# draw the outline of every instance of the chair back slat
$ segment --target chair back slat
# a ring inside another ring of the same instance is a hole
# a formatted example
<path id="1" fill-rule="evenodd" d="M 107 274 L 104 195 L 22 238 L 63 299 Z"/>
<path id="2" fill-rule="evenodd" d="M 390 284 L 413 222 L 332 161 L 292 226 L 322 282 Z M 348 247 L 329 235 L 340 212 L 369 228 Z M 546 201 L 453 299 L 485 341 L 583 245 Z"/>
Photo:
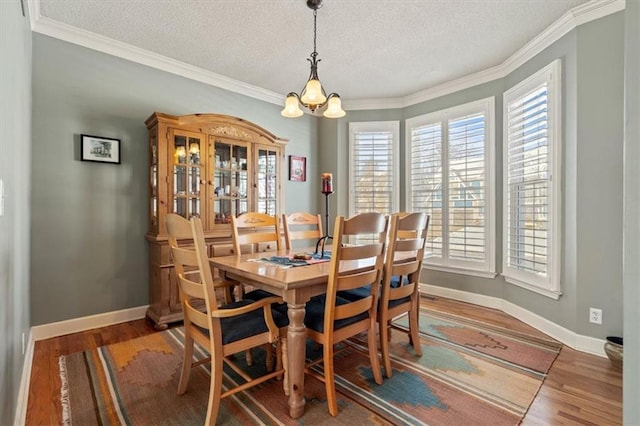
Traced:
<path id="1" fill-rule="evenodd" d="M 354 273 L 350 271 L 347 275 L 341 276 L 338 277 L 337 290 L 340 291 L 348 290 L 364 286 L 375 281 L 379 272 L 375 267 L 370 267 L 368 271 L 365 271 Z"/>
<path id="2" fill-rule="evenodd" d="M 369 310 L 373 302 L 373 296 L 368 296 L 358 300 L 345 305 L 340 305 L 335 307 L 334 312 L 334 320 L 339 320 L 353 317 L 361 314 Z"/>
<path id="3" fill-rule="evenodd" d="M 397 300 L 412 296 L 417 284 L 415 283 L 408 283 L 396 288 L 390 288 L 389 295 L 389 300 Z"/>
<path id="4" fill-rule="evenodd" d="M 395 245 L 395 252 L 403 252 L 416 251 L 421 249 L 423 245 L 423 241 L 422 238 L 409 237 L 405 237 L 405 239 L 396 239 Z"/>
<path id="5" fill-rule="evenodd" d="M 394 263 L 391 272 L 392 276 L 407 276 L 412 273 L 416 272 L 420 262 L 417 260 L 412 260 L 414 261 L 399 263 Z"/>
<path id="6" fill-rule="evenodd" d="M 207 315 L 199 309 L 192 304 L 188 302 L 188 303 L 183 304 L 183 315 L 188 316 L 189 322 L 194 324 L 204 329 L 209 329 L 209 319 Z"/>
<path id="7" fill-rule="evenodd" d="M 384 242 L 376 242 L 369 244 L 365 245 L 353 246 L 344 246 L 341 251 L 341 261 L 362 260 L 375 258 L 379 252 L 384 249 Z"/>

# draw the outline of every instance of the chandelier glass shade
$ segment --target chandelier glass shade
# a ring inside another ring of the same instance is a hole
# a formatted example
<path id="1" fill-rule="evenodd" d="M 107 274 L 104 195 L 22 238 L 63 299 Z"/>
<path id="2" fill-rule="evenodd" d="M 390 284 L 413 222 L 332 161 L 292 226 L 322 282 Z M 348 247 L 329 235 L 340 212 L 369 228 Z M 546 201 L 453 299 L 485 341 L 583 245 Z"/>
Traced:
<path id="1" fill-rule="evenodd" d="M 318 54 L 316 50 L 316 28 L 317 10 L 322 6 L 323 0 L 307 0 L 307 6 L 313 10 L 314 18 L 314 48 L 310 58 L 307 59 L 311 65 L 310 76 L 299 96 L 296 92 L 288 92 L 285 102 L 285 106 L 281 113 L 283 117 L 293 118 L 302 116 L 303 112 L 300 107 L 301 105 L 309 110 L 313 113 L 319 109 L 326 108 L 322 115 L 329 118 L 339 118 L 345 116 L 346 112 L 342 109 L 340 97 L 337 93 L 331 93 L 327 95 L 318 77 L 317 68 L 319 60 L 317 58 Z"/>

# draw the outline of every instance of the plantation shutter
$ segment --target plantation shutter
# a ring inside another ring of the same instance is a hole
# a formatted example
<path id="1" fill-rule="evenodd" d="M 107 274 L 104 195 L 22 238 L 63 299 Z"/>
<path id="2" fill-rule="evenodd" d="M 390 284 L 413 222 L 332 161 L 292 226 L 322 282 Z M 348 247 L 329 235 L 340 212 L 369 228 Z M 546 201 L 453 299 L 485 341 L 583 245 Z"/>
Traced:
<path id="1" fill-rule="evenodd" d="M 508 129 L 507 164 L 507 213 L 507 242 L 506 263 L 508 267 L 543 277 L 547 277 L 548 269 L 547 249 L 548 245 L 548 231 L 549 191 L 550 177 L 549 173 L 548 106 L 548 88 L 546 82 L 528 93 L 509 102 L 507 108 Z"/>
<path id="2" fill-rule="evenodd" d="M 389 131 L 355 131 L 354 136 L 354 143 L 352 148 L 353 158 L 352 164 L 353 168 L 352 174 L 354 194 L 352 215 L 367 212 L 375 212 L 389 214 L 393 212 L 394 175 L 393 170 L 393 133 Z"/>
<path id="3" fill-rule="evenodd" d="M 485 174 L 485 151 L 486 147 L 485 134 L 485 114 L 475 114 L 448 120 L 448 232 L 449 236 L 448 253 L 450 259 L 457 259 L 483 261 L 486 257 L 485 248 L 486 203 L 485 194 L 486 181 Z"/>
<path id="4" fill-rule="evenodd" d="M 425 264 L 432 269 L 495 278 L 495 211 L 493 207 L 495 196 L 493 167 L 494 137 L 494 98 L 487 98 L 409 119 L 406 126 L 407 147 L 407 210 L 420 211 L 431 215 L 425 253 Z"/>
<path id="5" fill-rule="evenodd" d="M 399 201 L 399 162 L 398 158 L 399 124 L 396 120 L 387 122 L 353 122 L 349 124 L 350 140 L 350 153 L 349 176 L 350 187 L 349 200 L 349 215 L 353 216 L 361 213 L 374 212 L 388 215 L 398 211 Z M 361 237 L 351 242 L 358 243 L 371 242 L 371 237 Z"/>
<path id="6" fill-rule="evenodd" d="M 441 258 L 443 245 L 442 236 L 443 229 L 442 178 L 442 131 L 440 122 L 425 125 L 411 129 L 410 166 L 410 174 L 411 190 L 409 194 L 409 210 L 415 212 L 424 212 L 430 215 L 428 235 L 425 251 L 430 258 Z"/>

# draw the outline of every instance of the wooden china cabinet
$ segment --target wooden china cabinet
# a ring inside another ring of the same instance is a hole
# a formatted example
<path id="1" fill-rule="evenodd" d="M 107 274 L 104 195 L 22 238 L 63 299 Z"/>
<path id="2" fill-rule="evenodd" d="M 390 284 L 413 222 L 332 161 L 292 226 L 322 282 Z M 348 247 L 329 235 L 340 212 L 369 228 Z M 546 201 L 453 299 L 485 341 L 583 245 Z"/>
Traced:
<path id="1" fill-rule="evenodd" d="M 210 257 L 232 254 L 230 216 L 252 211 L 276 215 L 284 211 L 281 193 L 284 159 L 284 148 L 287 141 L 248 121 L 230 116 L 214 114 L 199 114 L 176 116 L 156 112 L 146 120 L 149 136 L 149 230 L 146 237 L 150 245 L 150 306 L 146 314 L 159 329 L 165 329 L 169 323 L 182 320 L 182 312 L 177 281 L 172 263 L 165 222 L 167 213 L 176 213 L 186 218 L 201 217 Z"/>

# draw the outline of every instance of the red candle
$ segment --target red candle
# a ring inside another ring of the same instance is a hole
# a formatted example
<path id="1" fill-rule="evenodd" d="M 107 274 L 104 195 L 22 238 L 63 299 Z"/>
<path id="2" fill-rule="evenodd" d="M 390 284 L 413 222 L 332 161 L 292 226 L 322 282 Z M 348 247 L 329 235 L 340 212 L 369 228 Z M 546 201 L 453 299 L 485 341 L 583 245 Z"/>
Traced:
<path id="1" fill-rule="evenodd" d="M 332 173 L 322 173 L 321 180 L 322 178 L 322 193 L 333 193 L 332 177 Z"/>

